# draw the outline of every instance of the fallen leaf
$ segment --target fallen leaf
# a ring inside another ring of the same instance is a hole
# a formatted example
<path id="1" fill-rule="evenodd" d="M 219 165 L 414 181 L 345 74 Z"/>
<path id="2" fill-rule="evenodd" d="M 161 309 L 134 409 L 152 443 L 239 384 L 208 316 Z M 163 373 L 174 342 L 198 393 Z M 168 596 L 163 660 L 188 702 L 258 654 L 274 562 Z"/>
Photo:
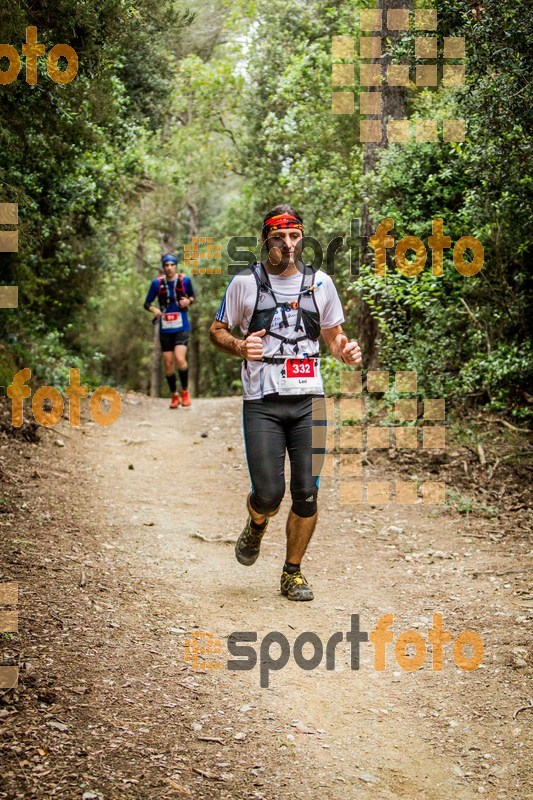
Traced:
<path id="1" fill-rule="evenodd" d="M 52 720 L 45 723 L 50 727 L 56 729 L 63 732 L 68 730 L 68 725 L 54 720 Z"/>
<path id="2" fill-rule="evenodd" d="M 199 741 L 212 742 L 220 743 L 218 744 L 223 744 L 223 740 L 221 738 L 215 737 L 211 737 L 205 736 L 207 737 L 197 737 L 198 742 Z"/>
<path id="3" fill-rule="evenodd" d="M 296 720 L 292 722 L 292 727 L 295 728 L 297 733 L 304 734 L 316 734 L 317 731 L 308 727 L 301 722 Z"/>
<path id="4" fill-rule="evenodd" d="M 219 775 L 215 773 L 193 767 L 192 771 L 202 776 L 213 780 L 222 781 L 226 781 L 230 780 L 230 775 L 227 773 L 223 773 Z"/>
<path id="5" fill-rule="evenodd" d="M 182 786 L 175 781 L 171 778 L 167 777 L 166 780 L 170 787 L 179 793 L 183 795 L 190 795 L 190 792 L 188 788 Z"/>
<path id="6" fill-rule="evenodd" d="M 374 776 L 367 773 L 360 773 L 358 777 L 359 777 L 359 779 L 367 783 L 379 783 L 379 779 Z"/>

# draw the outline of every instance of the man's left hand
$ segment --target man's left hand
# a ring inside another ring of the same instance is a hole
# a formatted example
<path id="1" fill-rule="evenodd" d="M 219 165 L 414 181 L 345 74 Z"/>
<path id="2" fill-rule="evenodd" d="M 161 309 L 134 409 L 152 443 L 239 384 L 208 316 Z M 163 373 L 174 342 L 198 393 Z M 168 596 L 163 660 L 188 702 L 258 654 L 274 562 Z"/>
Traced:
<path id="1" fill-rule="evenodd" d="M 342 359 L 345 363 L 351 366 L 359 366 L 362 362 L 362 353 L 357 341 L 348 341 L 348 339 L 345 335 L 341 335 L 339 342 L 339 352 Z"/>
<path id="2" fill-rule="evenodd" d="M 188 298 L 184 297 L 182 297 L 181 299 L 180 297 L 179 304 L 180 308 L 184 309 L 186 308 L 190 305 L 190 301 Z"/>

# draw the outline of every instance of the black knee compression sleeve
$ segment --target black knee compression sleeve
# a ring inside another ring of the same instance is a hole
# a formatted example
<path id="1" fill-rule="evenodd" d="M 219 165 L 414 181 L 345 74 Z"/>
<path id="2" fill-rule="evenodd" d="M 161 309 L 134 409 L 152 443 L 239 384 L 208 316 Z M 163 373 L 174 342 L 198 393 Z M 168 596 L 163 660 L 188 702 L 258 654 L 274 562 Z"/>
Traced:
<path id="1" fill-rule="evenodd" d="M 273 516 L 278 509 L 283 497 L 278 495 L 267 498 L 260 495 L 254 491 L 250 497 L 250 504 L 252 508 L 256 513 L 264 515 Z"/>
<path id="2" fill-rule="evenodd" d="M 317 500 L 318 488 L 314 486 L 307 490 L 299 490 L 292 492 L 292 506 L 291 510 L 298 516 L 305 518 L 313 516 L 317 511 Z"/>

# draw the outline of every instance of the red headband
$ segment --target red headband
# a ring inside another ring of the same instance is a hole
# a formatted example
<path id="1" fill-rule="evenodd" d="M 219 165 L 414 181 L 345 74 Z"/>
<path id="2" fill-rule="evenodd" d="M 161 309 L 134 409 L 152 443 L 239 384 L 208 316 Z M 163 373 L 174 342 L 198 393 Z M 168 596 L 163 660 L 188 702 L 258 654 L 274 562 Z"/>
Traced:
<path id="1" fill-rule="evenodd" d="M 272 217 L 266 220 L 263 226 L 263 231 L 268 230 L 268 232 L 281 229 L 292 228 L 296 228 L 303 231 L 303 223 L 293 215 L 288 213 L 284 213 Z"/>

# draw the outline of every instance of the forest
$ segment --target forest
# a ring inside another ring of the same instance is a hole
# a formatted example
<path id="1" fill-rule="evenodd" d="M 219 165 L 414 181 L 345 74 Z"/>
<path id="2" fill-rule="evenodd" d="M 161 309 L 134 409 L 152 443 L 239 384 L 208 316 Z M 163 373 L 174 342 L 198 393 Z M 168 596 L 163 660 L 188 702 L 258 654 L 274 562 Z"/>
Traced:
<path id="1" fill-rule="evenodd" d="M 191 315 L 194 332 L 189 353 L 193 392 L 204 397 L 237 394 L 240 387 L 238 359 L 223 358 L 209 343 L 208 329 L 234 270 L 235 237 L 258 237 L 265 210 L 282 201 L 292 204 L 304 217 L 307 232 L 326 249 L 338 237 L 343 237 L 335 255 L 334 278 L 345 309 L 347 330 L 362 344 L 365 368 L 417 371 L 422 393 L 445 397 L 460 412 L 483 409 L 523 425 L 531 413 L 530 262 L 532 248 L 531 207 L 531 17 L 521 0 L 436 0 L 439 48 L 444 37 L 465 37 L 466 52 L 464 86 L 419 86 L 412 77 L 421 62 L 414 13 L 429 4 L 383 0 L 383 10 L 403 8 L 411 12 L 407 29 L 382 37 L 382 64 L 408 64 L 410 79 L 403 87 L 383 87 L 383 117 L 438 121 L 465 119 L 464 141 L 423 141 L 413 135 L 406 141 L 363 142 L 358 59 L 362 39 L 359 11 L 376 7 L 371 2 L 296 0 L 291 5 L 273 0 L 266 7 L 252 0 L 197 0 L 188 4 L 169 0 L 59 0 L 53 4 L 10 0 L 2 9 L 2 40 L 21 52 L 27 26 L 34 25 L 47 52 L 58 42 L 72 46 L 80 62 L 76 78 L 64 86 L 50 79 L 44 57 L 37 60 L 37 82 L 28 85 L 23 66 L 17 80 L 0 87 L 0 202 L 19 204 L 19 252 L 2 254 L 2 284 L 19 286 L 19 308 L 1 309 L 0 383 L 7 385 L 18 368 L 31 367 L 35 384 L 67 385 L 70 368 L 77 368 L 91 388 L 102 383 L 157 395 L 164 391 L 151 321 L 142 304 L 150 281 L 159 274 L 161 254 L 177 253 L 180 268 L 192 277 L 198 300 Z M 463 274 L 454 266 L 453 247 L 463 237 L 475 238 L 483 247 L 484 267 L 474 274 Z M 335 113 L 331 95 L 348 89 L 331 86 L 336 65 L 355 63 L 352 113 Z M 424 270 L 413 268 L 419 253 L 408 249 L 403 271 L 393 265 L 394 247 L 407 236 L 420 238 L 429 253 Z M 365 244 L 383 220 L 392 220 L 384 274 L 375 269 L 375 253 Z M 452 245 L 444 249 L 441 275 L 432 266 L 428 243 L 436 218 Z M 356 42 L 353 59 L 339 58 L 331 44 L 346 36 Z M 199 242 L 200 260 L 191 267 L 192 238 Z M 325 376 L 333 375 L 338 365 L 325 358 Z M 210 258 L 201 258 L 209 238 Z"/>
<path id="2" fill-rule="evenodd" d="M 531 590 L 533 349 L 531 335 L 532 178 L 531 7 L 520 0 L 27 0 L 0 0 L 0 800 L 477 800 L 531 798 Z M 258 289 L 254 315 L 252 278 L 236 281 L 214 323 L 232 276 L 260 257 L 263 226 L 277 241 L 298 242 L 304 220 L 304 261 L 324 271 L 318 276 L 265 264 L 281 301 Z M 195 287 L 154 326 L 164 256 L 166 300 Z M 224 326 L 240 318 L 241 306 L 252 310 L 248 342 L 235 341 Z M 281 348 L 316 340 L 323 321 L 319 369 L 314 348 L 298 359 Z M 294 216 L 270 211 L 283 203 Z M 175 257 L 181 276 L 172 287 Z"/>

